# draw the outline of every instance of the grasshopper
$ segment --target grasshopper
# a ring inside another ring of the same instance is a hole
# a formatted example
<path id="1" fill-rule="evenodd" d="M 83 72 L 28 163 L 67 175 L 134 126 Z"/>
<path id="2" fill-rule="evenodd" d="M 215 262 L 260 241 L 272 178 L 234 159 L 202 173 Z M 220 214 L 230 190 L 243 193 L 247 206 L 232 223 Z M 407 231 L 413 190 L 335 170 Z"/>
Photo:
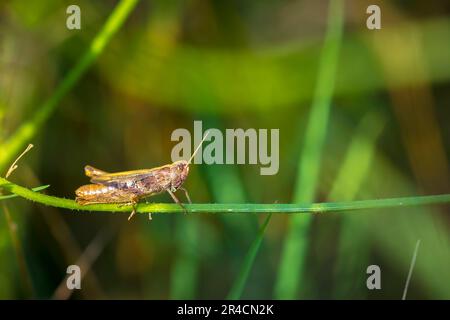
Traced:
<path id="1" fill-rule="evenodd" d="M 186 208 L 176 196 L 175 192 L 179 189 L 183 190 L 189 203 L 191 203 L 189 195 L 186 189 L 181 186 L 187 178 L 189 171 L 189 165 L 208 135 L 207 132 L 189 160 L 181 160 L 163 166 L 150 169 L 145 169 L 113 173 L 109 173 L 95 168 L 89 165 L 85 166 L 84 170 L 87 177 L 91 178 L 91 184 L 81 186 L 75 191 L 76 197 L 76 202 L 81 205 L 105 203 L 115 203 L 125 205 L 132 205 L 133 210 L 128 218 L 129 221 L 135 214 L 138 202 L 142 199 L 148 197 L 167 191 L 174 201 L 181 206 L 187 214 Z M 149 219 L 151 219 L 151 213 L 149 213 Z"/>

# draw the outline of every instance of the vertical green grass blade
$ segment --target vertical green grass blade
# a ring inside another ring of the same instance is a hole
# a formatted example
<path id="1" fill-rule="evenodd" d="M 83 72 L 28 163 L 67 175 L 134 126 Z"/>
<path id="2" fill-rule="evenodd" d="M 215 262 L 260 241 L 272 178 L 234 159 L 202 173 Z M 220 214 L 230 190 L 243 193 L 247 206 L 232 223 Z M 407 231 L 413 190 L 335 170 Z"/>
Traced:
<path id="1" fill-rule="evenodd" d="M 16 228 L 15 223 L 7 206 L 3 202 L 2 207 L 2 213 L 4 214 L 10 234 L 11 242 L 12 247 L 15 253 L 21 282 L 22 282 L 24 293 L 28 298 L 35 298 L 35 291 L 29 268 L 26 260 L 23 245 L 19 235 Z"/>
<path id="2" fill-rule="evenodd" d="M 305 134 L 303 150 L 300 159 L 294 198 L 294 202 L 312 202 L 314 199 L 319 173 L 322 151 L 326 135 L 331 101 L 333 93 L 340 47 L 343 29 L 343 0 L 331 0 L 328 11 L 328 25 L 325 40 L 320 59 L 317 84 Z M 281 262 L 275 286 L 274 296 L 278 299 L 293 299 L 297 297 L 298 286 L 303 272 L 308 244 L 308 230 L 312 219 L 311 215 L 300 215 L 291 218 L 281 257 Z"/>
<path id="3" fill-rule="evenodd" d="M 239 299 L 242 295 L 246 283 L 254 262 L 257 254 L 261 245 L 264 235 L 266 229 L 272 215 L 273 214 L 269 214 L 261 226 L 258 232 L 257 236 L 253 241 L 244 260 L 244 261 L 236 279 L 226 299 L 235 300 Z"/>
<path id="4" fill-rule="evenodd" d="M 218 203 L 244 203 L 248 202 L 246 191 L 237 166 L 217 165 L 204 166 L 203 170 L 209 190 L 214 201 Z M 242 214 L 241 215 L 232 217 L 225 215 L 220 216 L 221 221 L 226 229 L 227 234 L 233 234 L 232 241 L 237 248 L 242 247 L 242 242 L 247 243 L 253 240 L 258 229 L 257 219 L 254 215 Z M 224 132 L 226 129 L 220 119 L 215 117 L 210 116 L 202 121 L 205 126 L 204 131 L 207 128 L 218 128 Z M 221 103 L 214 98 L 215 105 Z M 243 250 L 242 254 L 246 253 Z"/>
<path id="5" fill-rule="evenodd" d="M 36 135 L 40 128 L 51 115 L 65 95 L 72 89 L 86 71 L 102 52 L 106 45 L 112 37 L 119 29 L 139 0 L 122 0 L 116 7 L 100 31 L 93 40 L 91 44 L 75 66 L 68 73 L 49 99 L 42 104 L 28 121 L 24 122 L 8 140 L 4 144 L 0 152 L 0 172 L 3 172 L 6 166 L 8 166 L 16 154 Z"/>
<path id="6" fill-rule="evenodd" d="M 198 249 L 200 241 L 199 240 L 199 221 L 195 221 L 200 217 L 181 217 L 183 221 L 177 221 L 176 228 L 177 245 L 178 251 L 175 263 L 171 272 L 171 278 L 170 299 L 194 299 L 197 293 L 198 277 L 199 270 L 198 266 L 199 262 L 199 254 Z"/>
<path id="7" fill-rule="evenodd" d="M 376 141 L 382 132 L 385 124 L 385 119 L 377 113 L 368 113 L 361 121 L 355 133 L 330 192 L 328 199 L 332 201 L 341 200 L 349 201 L 354 199 L 369 172 L 376 149 Z M 349 298 L 349 293 L 357 291 L 354 284 L 359 283 L 364 283 L 364 279 L 367 275 L 361 271 L 361 266 L 367 266 L 368 252 L 368 241 L 367 236 L 362 227 L 363 223 L 360 216 L 345 214 L 340 217 L 340 229 L 336 264 L 334 267 L 335 272 L 334 279 L 333 298 L 342 299 Z M 363 297 L 366 292 L 358 292 L 357 297 Z M 353 278 L 353 282 L 348 280 Z"/>
<path id="8" fill-rule="evenodd" d="M 370 165 L 375 152 L 376 141 L 383 129 L 385 124 L 385 119 L 377 113 L 368 113 L 361 121 L 350 144 L 344 159 L 343 163 L 340 168 L 336 179 L 333 184 L 331 191 L 328 197 L 330 201 L 345 200 L 349 201 L 353 200 L 370 168 Z"/>

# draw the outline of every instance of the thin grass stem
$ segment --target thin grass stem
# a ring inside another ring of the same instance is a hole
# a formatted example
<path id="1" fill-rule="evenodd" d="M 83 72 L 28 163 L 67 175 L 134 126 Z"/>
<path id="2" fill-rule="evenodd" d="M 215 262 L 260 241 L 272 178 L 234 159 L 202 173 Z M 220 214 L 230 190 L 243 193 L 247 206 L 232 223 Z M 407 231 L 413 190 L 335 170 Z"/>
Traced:
<path id="1" fill-rule="evenodd" d="M 188 213 L 282 213 L 286 214 L 307 213 L 321 213 L 351 211 L 371 209 L 390 208 L 444 204 L 450 203 L 450 194 L 443 194 L 439 195 L 417 196 L 393 198 L 352 201 L 335 202 L 283 204 L 254 204 L 250 203 L 230 204 L 207 203 L 201 204 L 186 204 L 184 205 Z M 63 198 L 42 194 L 10 182 L 4 178 L 0 178 L 0 187 L 23 198 L 45 205 L 73 210 L 88 211 L 127 212 L 132 212 L 132 206 L 125 206 L 118 204 L 105 204 L 81 205 L 70 199 Z M 135 210 L 139 213 L 185 213 L 184 209 L 175 203 L 140 203 Z"/>

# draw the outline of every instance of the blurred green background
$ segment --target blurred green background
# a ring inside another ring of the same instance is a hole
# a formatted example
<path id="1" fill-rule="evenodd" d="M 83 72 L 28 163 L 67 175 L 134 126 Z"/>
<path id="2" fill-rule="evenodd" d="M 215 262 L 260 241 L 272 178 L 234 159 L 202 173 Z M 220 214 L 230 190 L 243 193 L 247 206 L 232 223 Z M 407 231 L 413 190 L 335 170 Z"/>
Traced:
<path id="1" fill-rule="evenodd" d="M 205 128 L 280 128 L 280 171 L 274 176 L 260 176 L 258 165 L 193 165 L 185 185 L 195 203 L 290 203 L 304 198 L 314 202 L 352 200 L 449 193 L 450 107 L 450 5 L 448 1 L 343 1 L 343 15 L 327 1 L 297 0 L 222 1 L 194 0 L 140 1 L 91 67 L 60 102 L 30 142 L 36 147 L 22 159 L 10 180 L 25 186 L 52 185 L 45 193 L 74 199 L 74 189 L 88 182 L 82 170 L 87 163 L 110 172 L 153 167 L 171 162 L 171 132 L 178 127 L 193 130 L 193 120 L 202 120 Z M 126 214 L 79 212 L 48 207 L 17 198 L 0 202 L 0 299 L 32 298 L 137 299 L 225 299 L 240 273 L 246 255 L 264 217 L 251 214 L 215 215 L 155 215 L 150 223 L 144 214 L 127 223 Z M 401 299 L 416 241 L 421 242 L 408 294 L 409 299 L 450 299 L 450 268 L 449 205 L 327 214 L 296 218 L 281 214 L 273 214 L 243 290 L 241 298 L 366 299 Z M 49 99 L 97 34 L 119 1 L 38 1 L 8 0 L 0 2 L 0 155 L 5 141 Z M 68 291 L 65 286 L 66 267 L 76 263 L 85 271 L 81 290 Z M 371 3 L 381 6 L 382 30 L 368 30 L 366 9 Z M 66 29 L 66 7 L 76 3 L 81 9 L 81 30 Z M 368 290 L 366 268 L 373 264 L 380 265 L 382 290 Z M 308 173 L 307 158 L 318 171 L 307 198 L 298 195 L 309 187 L 303 174 Z M 290 265 L 283 253 L 288 240 L 299 262 Z M 172 202 L 166 194 L 151 199 L 156 202 Z M 289 282 L 294 282 L 295 290 L 289 290 Z"/>

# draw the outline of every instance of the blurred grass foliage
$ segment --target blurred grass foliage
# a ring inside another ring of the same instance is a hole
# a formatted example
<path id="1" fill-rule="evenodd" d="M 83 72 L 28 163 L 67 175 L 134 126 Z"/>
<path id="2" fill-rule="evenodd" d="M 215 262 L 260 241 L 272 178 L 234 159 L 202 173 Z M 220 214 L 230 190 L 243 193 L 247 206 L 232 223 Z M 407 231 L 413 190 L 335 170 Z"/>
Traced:
<path id="1" fill-rule="evenodd" d="M 36 146 L 20 163 L 11 180 L 25 186 L 52 185 L 39 195 L 9 184 L 3 188 L 31 198 L 74 209 L 73 190 L 87 182 L 81 169 L 88 163 L 110 172 L 152 167 L 170 162 L 171 132 L 178 127 L 192 130 L 193 120 L 202 120 L 205 128 L 280 128 L 280 171 L 275 176 L 260 176 L 257 165 L 193 165 L 186 184 L 194 203 L 218 203 L 218 207 L 249 211 L 237 214 L 155 215 L 151 223 L 141 215 L 128 224 L 123 215 L 78 213 L 64 208 L 52 208 L 17 199 L 3 199 L 10 210 L 13 225 L 1 211 L 0 224 L 0 298 L 30 298 L 13 241 L 19 241 L 37 298 L 53 297 L 66 274 L 66 265 L 75 263 L 87 248 L 98 252 L 79 291 L 72 298 L 270 298 L 274 297 L 400 299 L 417 239 L 422 240 L 407 298 L 450 298 L 449 204 L 387 208 L 337 213 L 336 206 L 325 207 L 328 213 L 309 216 L 307 228 L 289 229 L 290 215 L 274 214 L 266 228 L 263 242 L 256 215 L 248 213 L 263 208 L 242 203 L 290 203 L 294 199 L 310 202 L 345 201 L 351 207 L 359 204 L 351 201 L 449 193 L 448 159 L 450 147 L 449 114 L 450 58 L 450 13 L 445 1 L 423 2 L 381 2 L 382 30 L 370 31 L 365 26 L 369 1 L 346 0 L 340 51 L 333 63 L 323 63 L 329 17 L 340 13 L 338 9 L 327 10 L 334 1 L 195 1 L 189 0 L 96 2 L 81 0 L 82 30 L 68 30 L 65 26 L 68 0 L 19 1 L 9 0 L 0 2 L 0 168 L 3 173 L 28 142 Z M 372 263 L 382 267 L 382 291 L 366 290 L 366 267 Z M 280 258 L 289 232 L 294 260 L 285 260 L 280 270 Z M 95 241 L 105 228 L 112 228 L 114 236 L 100 244 Z M 179 209 L 174 205 L 144 205 L 140 208 Z M 171 203 L 166 194 L 148 200 Z M 313 108 L 318 105 L 322 106 L 321 116 L 313 117 Z M 311 159 L 312 164 L 299 171 L 303 159 Z M 17 240 L 10 237 L 12 225 L 17 227 Z M 317 94 L 321 81 L 328 92 Z M 303 209 L 318 210 L 324 207 L 304 205 Z M 116 207 L 100 205 L 94 209 L 110 210 Z M 332 34 L 341 31 L 333 23 Z M 217 207 L 202 207 L 205 212 Z M 59 198 L 47 198 L 46 192 Z"/>
<path id="2" fill-rule="evenodd" d="M 287 112 L 312 98 L 318 65 L 318 56 L 321 49 L 321 40 L 313 38 L 301 43 L 290 43 L 274 48 L 263 46 L 257 50 L 251 49 L 232 50 L 228 49 L 198 48 L 187 45 L 182 45 L 160 55 L 154 51 L 156 45 L 148 44 L 142 31 L 138 30 L 132 35 L 136 47 L 131 52 L 121 43 L 128 42 L 128 38 L 117 42 L 101 62 L 101 72 L 105 80 L 117 89 L 144 100 L 170 107 L 181 108 L 194 112 L 200 112 L 232 114 L 243 107 L 254 112 L 269 112 L 275 108 L 278 112 L 283 109 Z M 371 50 L 374 45 L 372 35 L 365 32 L 359 32 L 347 36 L 343 42 L 339 58 L 335 92 L 337 96 L 345 96 L 357 94 L 369 94 L 384 87 L 385 79 L 379 68 L 379 63 Z M 406 24 L 393 27 L 400 38 L 406 34 L 415 33 L 419 35 L 423 44 L 425 62 L 428 67 L 430 80 L 437 82 L 446 82 L 450 77 L 450 69 L 447 58 L 450 54 L 450 45 L 442 40 L 450 37 L 450 20 L 441 19 L 425 22 L 421 22 L 413 26 Z M 408 69 L 397 72 L 395 78 L 391 79 L 396 87 L 414 84 L 422 80 Z M 202 102 L 205 96 L 213 95 L 224 108 L 215 108 L 214 105 L 205 106 Z M 379 36 L 388 42 L 391 31 L 382 29 Z M 390 55 L 399 53 L 387 49 L 383 54 Z M 120 64 L 121 68 L 111 68 L 110 65 Z"/>
<path id="3" fill-rule="evenodd" d="M 320 59 L 316 86 L 305 132 L 298 132 L 304 135 L 304 140 L 298 166 L 293 199 L 293 203 L 309 203 L 314 201 L 319 178 L 324 146 L 327 133 L 331 103 L 335 85 L 335 77 L 342 38 L 344 18 L 344 3 L 340 0 L 331 0 L 328 9 L 328 24 Z M 299 284 L 305 283 L 304 268 L 307 257 L 309 245 L 309 233 L 312 217 L 311 215 L 299 215 L 290 218 L 288 231 L 283 248 L 274 294 L 277 299 L 293 299 L 297 297 Z"/>
<path id="4" fill-rule="evenodd" d="M 355 131 L 354 135 L 348 147 L 345 157 L 334 181 L 328 197 L 332 201 L 339 199 L 351 200 L 355 198 L 362 187 L 369 172 L 372 161 L 376 152 L 376 142 L 385 127 L 386 118 L 373 110 L 363 117 Z M 365 264 L 369 265 L 367 248 L 368 244 L 368 238 L 366 233 L 359 222 L 359 217 L 352 215 L 343 215 L 339 222 L 339 226 L 340 232 L 336 247 L 336 262 L 331 272 L 334 276 L 335 281 L 333 297 L 343 299 L 354 290 L 363 298 L 366 294 L 359 284 L 364 282 L 365 275 L 358 272 L 358 264 Z M 345 281 L 353 275 L 358 273 L 358 277 L 353 277 L 353 281 Z M 350 180 L 346 177 L 352 176 Z"/>

